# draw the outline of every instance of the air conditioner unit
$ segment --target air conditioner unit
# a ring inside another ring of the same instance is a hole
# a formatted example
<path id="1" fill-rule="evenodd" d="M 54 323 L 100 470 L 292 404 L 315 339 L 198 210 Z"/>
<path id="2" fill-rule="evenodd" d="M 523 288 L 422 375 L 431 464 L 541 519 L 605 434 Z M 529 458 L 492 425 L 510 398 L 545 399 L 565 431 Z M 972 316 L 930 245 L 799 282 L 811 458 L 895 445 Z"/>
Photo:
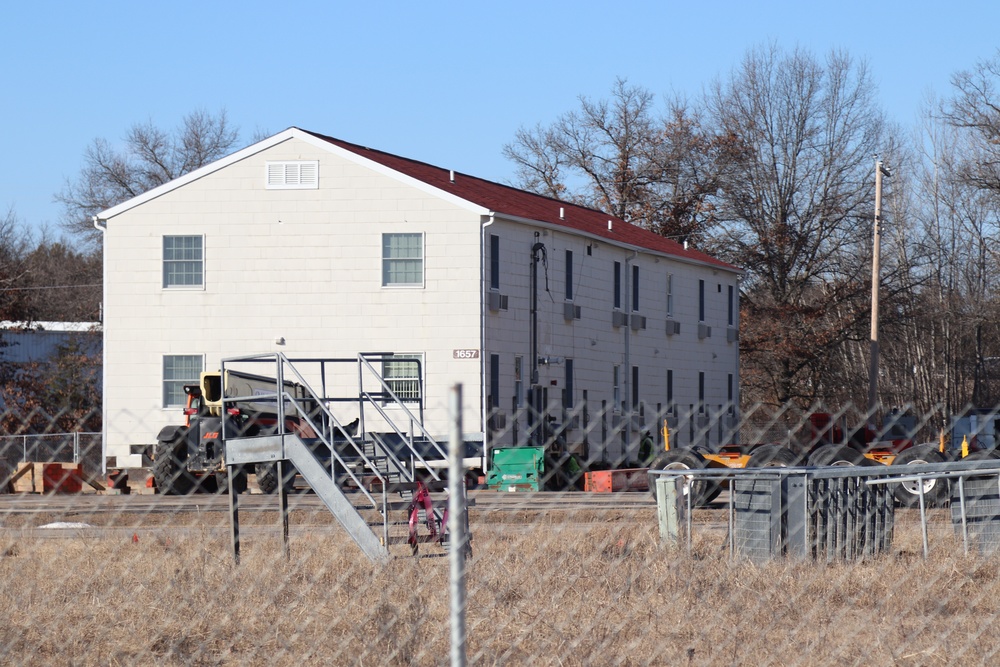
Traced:
<path id="1" fill-rule="evenodd" d="M 500 311 L 504 311 L 508 310 L 508 296 L 492 291 L 488 293 L 487 300 L 488 309 L 495 312 Z"/>
<path id="2" fill-rule="evenodd" d="M 489 418 L 489 428 L 494 431 L 500 430 L 506 428 L 506 413 L 501 411 L 494 411 Z"/>
<path id="3" fill-rule="evenodd" d="M 727 342 L 733 343 L 739 340 L 739 334 L 738 330 L 734 327 L 727 328 Z"/>
<path id="4" fill-rule="evenodd" d="M 581 307 L 570 302 L 566 302 L 564 305 L 564 319 L 568 320 L 581 319 Z"/>
<path id="5" fill-rule="evenodd" d="M 698 338 L 703 339 L 711 337 L 712 333 L 711 326 L 699 322 L 698 329 Z"/>
<path id="6" fill-rule="evenodd" d="M 619 327 L 623 326 L 627 323 L 628 317 L 625 313 L 616 310 L 612 312 L 612 325 L 615 327 Z"/>
<path id="7" fill-rule="evenodd" d="M 631 328 L 635 331 L 642 330 L 646 329 L 646 317 L 641 315 L 632 314 L 629 319 Z"/>
<path id="8" fill-rule="evenodd" d="M 667 319 L 666 322 L 666 335 L 670 336 L 671 335 L 680 334 L 680 324 L 677 320 Z"/>

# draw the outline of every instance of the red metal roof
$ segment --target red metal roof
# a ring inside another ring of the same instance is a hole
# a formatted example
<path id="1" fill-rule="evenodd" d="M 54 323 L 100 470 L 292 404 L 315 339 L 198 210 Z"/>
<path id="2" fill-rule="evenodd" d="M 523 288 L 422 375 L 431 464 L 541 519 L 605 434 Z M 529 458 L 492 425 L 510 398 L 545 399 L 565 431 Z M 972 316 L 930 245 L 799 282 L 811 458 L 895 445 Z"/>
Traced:
<path id="1" fill-rule="evenodd" d="M 450 170 L 351 143 L 317 133 L 302 130 L 320 139 L 465 200 L 484 207 L 500 215 L 507 215 L 562 227 L 621 243 L 720 267 L 728 270 L 739 271 L 736 267 L 694 249 L 685 249 L 681 244 L 602 212 L 456 172 L 452 182 Z M 560 218 L 560 208 L 564 209 L 564 219 Z"/>

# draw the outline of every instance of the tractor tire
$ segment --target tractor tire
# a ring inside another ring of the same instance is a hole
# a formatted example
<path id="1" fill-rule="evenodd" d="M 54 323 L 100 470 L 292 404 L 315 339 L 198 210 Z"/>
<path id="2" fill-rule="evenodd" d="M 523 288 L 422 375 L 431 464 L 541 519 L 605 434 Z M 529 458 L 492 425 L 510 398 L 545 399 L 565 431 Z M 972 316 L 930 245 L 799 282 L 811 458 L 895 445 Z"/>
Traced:
<path id="1" fill-rule="evenodd" d="M 909 508 L 919 506 L 920 485 L 923 486 L 924 497 L 926 506 L 930 507 L 941 506 L 949 497 L 949 484 L 946 478 L 924 480 L 921 484 L 915 481 L 897 483 L 893 485 L 893 493 L 900 506 Z M 911 447 L 901 452 L 891 463 L 892 468 L 903 465 L 931 463 L 940 463 L 945 460 L 934 445 L 926 444 Z"/>
<path id="2" fill-rule="evenodd" d="M 691 449 L 671 449 L 657 459 L 654 465 L 655 469 L 672 470 L 700 470 L 706 468 L 706 461 L 701 455 Z M 692 476 L 685 476 L 681 492 L 685 497 L 691 492 L 691 507 L 698 507 L 706 504 L 718 496 L 721 490 L 717 482 L 703 479 L 697 480 Z"/>
<path id="3" fill-rule="evenodd" d="M 781 446 L 772 444 L 773 445 L 765 445 L 754 448 L 746 465 L 746 468 L 781 467 L 794 467 L 803 463 L 802 458 L 789 449 Z"/>
<path id="4" fill-rule="evenodd" d="M 15 473 L 15 466 L 4 460 L 0 460 L 0 494 L 7 494 L 13 492 L 13 486 L 11 480 Z"/>
<path id="5" fill-rule="evenodd" d="M 240 465 L 233 480 L 234 490 L 236 494 L 244 494 L 247 490 L 248 486 L 247 471 Z M 215 492 L 221 494 L 227 494 L 229 490 L 229 474 L 227 470 L 226 472 L 218 472 L 214 474 L 214 479 L 216 488 Z"/>
<path id="6" fill-rule="evenodd" d="M 818 467 L 831 466 L 835 467 L 856 466 L 865 466 L 869 460 L 856 450 L 850 447 L 839 445 L 825 445 L 814 450 L 808 459 L 808 465 Z"/>
<path id="7" fill-rule="evenodd" d="M 277 492 L 279 483 L 277 469 L 277 463 L 257 463 L 255 469 L 258 487 L 262 493 L 269 494 L 273 494 Z M 286 493 L 292 493 L 294 490 L 294 482 L 297 471 L 290 462 L 285 462 L 285 472 L 284 487 Z"/>
<path id="8" fill-rule="evenodd" d="M 171 441 L 159 441 L 155 447 L 152 468 L 152 472 L 158 493 L 165 495 L 187 495 L 195 492 L 198 487 L 198 479 L 186 469 L 187 453 L 187 446 L 183 436 Z"/>

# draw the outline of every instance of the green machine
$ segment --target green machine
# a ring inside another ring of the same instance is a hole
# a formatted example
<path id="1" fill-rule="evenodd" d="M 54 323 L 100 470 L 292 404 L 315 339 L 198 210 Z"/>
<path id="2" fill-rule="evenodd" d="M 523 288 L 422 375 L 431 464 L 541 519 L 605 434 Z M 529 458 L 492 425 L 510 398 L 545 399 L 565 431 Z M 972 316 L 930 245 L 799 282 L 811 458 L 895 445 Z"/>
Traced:
<path id="1" fill-rule="evenodd" d="M 509 448 L 493 448 L 492 453 L 492 464 L 487 477 L 488 488 L 496 490 L 510 492 L 527 491 L 539 491 L 541 479 L 544 472 L 544 447 L 511 447 Z"/>

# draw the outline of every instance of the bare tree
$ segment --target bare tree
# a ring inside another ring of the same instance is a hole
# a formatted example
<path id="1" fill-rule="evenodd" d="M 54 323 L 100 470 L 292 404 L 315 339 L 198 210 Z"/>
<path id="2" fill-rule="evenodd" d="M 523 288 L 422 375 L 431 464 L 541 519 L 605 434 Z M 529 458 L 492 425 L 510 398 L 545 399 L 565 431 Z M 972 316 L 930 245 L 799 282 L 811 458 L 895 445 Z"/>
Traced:
<path id="1" fill-rule="evenodd" d="M 971 70 L 960 71 L 952 76 L 953 96 L 940 106 L 942 117 L 952 126 L 964 130 L 969 141 L 971 150 L 961 165 L 960 175 L 976 187 L 1000 193 L 1000 86 L 1000 50 L 992 59 L 982 60 Z"/>
<path id="2" fill-rule="evenodd" d="M 653 94 L 620 78 L 614 85 L 610 99 L 594 101 L 581 96 L 579 109 L 563 114 L 552 126 L 518 130 L 513 142 L 504 147 L 504 155 L 517 166 L 518 186 L 550 197 L 568 200 L 603 211 L 666 235 L 697 241 L 711 220 L 707 199 L 716 189 L 713 154 L 717 149 L 716 138 L 704 132 L 699 117 L 680 99 L 671 100 L 664 116 L 655 115 Z"/>
<path id="3" fill-rule="evenodd" d="M 172 134 L 149 123 L 133 125 L 124 137 L 124 147 L 120 150 L 103 138 L 95 139 L 84 154 L 84 166 L 76 181 L 68 181 L 56 200 L 63 204 L 65 211 L 64 228 L 88 243 L 95 243 L 98 239 L 91 220 L 95 214 L 190 172 L 222 157 L 232 151 L 239 141 L 239 130 L 231 126 L 224 110 L 213 116 L 204 111 L 195 111 L 184 118 L 181 127 Z"/>
<path id="4" fill-rule="evenodd" d="M 721 188 L 716 211 L 720 224 L 715 250 L 748 271 L 743 287 L 741 345 L 746 396 L 779 403 L 795 400 L 811 403 L 825 390 L 819 381 L 822 370 L 845 342 L 860 336 L 868 316 L 866 272 L 870 259 L 874 155 L 884 140 L 884 120 L 874 101 L 874 90 L 864 63 L 856 64 L 848 55 L 834 52 L 823 63 L 800 49 L 786 55 L 773 45 L 750 50 L 729 78 L 714 85 L 707 102 L 718 136 L 733 137 L 721 158 Z"/>
<path id="5" fill-rule="evenodd" d="M 0 320 L 12 320 L 19 321 L 27 318 L 30 310 L 28 301 L 29 293 L 24 289 L 29 279 L 29 271 L 26 265 L 26 258 L 31 242 L 31 236 L 19 221 L 14 209 L 10 208 L 4 216 L 0 218 Z"/>

